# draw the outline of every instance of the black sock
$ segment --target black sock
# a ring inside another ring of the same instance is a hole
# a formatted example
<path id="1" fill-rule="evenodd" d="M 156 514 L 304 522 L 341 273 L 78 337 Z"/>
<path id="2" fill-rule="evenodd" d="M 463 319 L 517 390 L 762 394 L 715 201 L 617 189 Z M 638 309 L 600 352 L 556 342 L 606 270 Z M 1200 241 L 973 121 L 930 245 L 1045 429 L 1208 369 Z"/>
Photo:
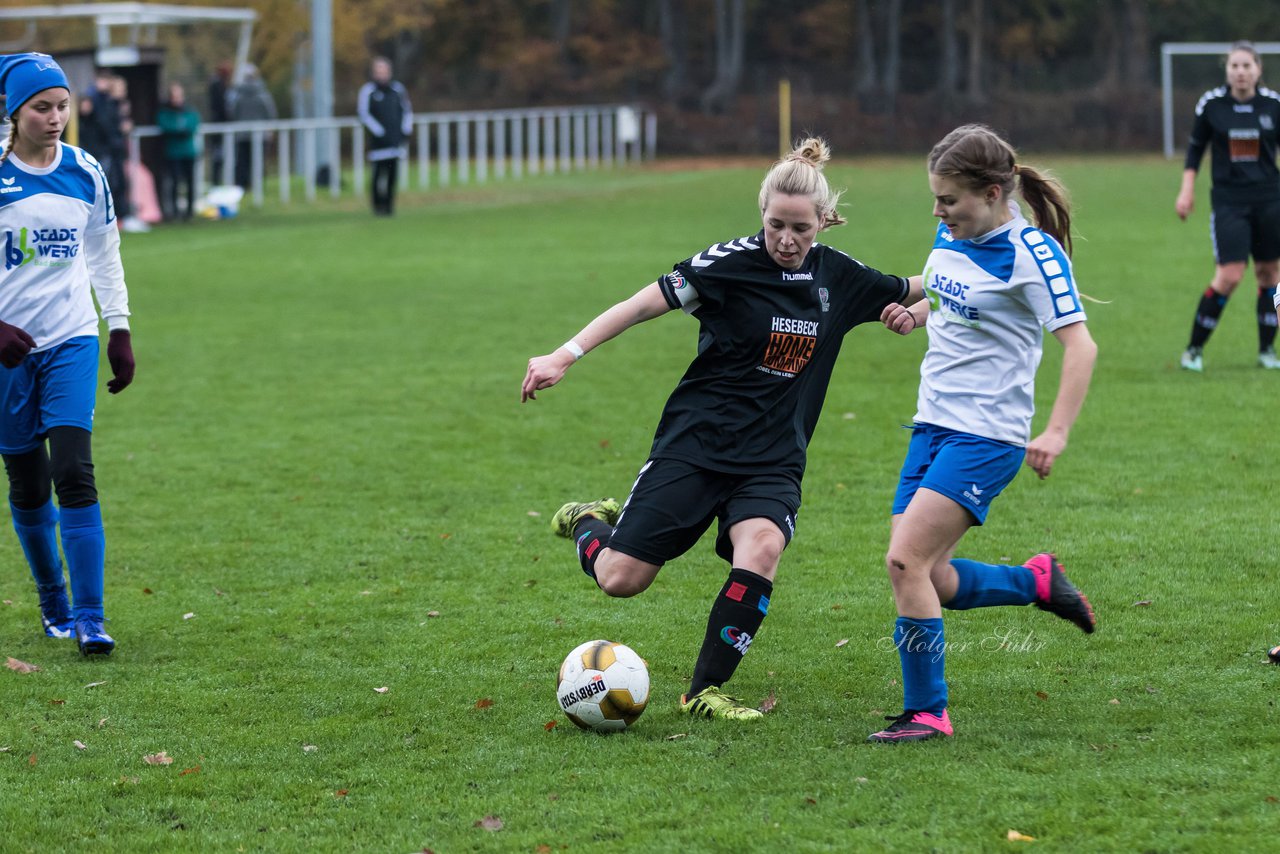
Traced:
<path id="1" fill-rule="evenodd" d="M 584 573 L 595 580 L 595 564 L 598 557 L 611 538 L 614 528 L 599 518 L 592 516 L 585 516 L 576 525 L 573 532 L 577 554 Z"/>
<path id="2" fill-rule="evenodd" d="M 1276 286 L 1268 288 L 1259 287 L 1257 306 L 1257 317 L 1259 340 L 1259 352 L 1265 352 L 1273 348 L 1277 333 L 1277 313 L 1274 301 Z"/>
<path id="3" fill-rule="evenodd" d="M 733 567 L 725 584 L 711 607 L 705 636 L 694 671 L 688 697 L 692 697 L 709 685 L 719 686 L 730 679 L 749 647 L 767 612 L 773 583 L 756 573 Z"/>
<path id="4" fill-rule="evenodd" d="M 1200 300 L 1193 325 L 1189 346 L 1195 348 L 1203 348 L 1216 326 L 1229 297 L 1219 294 L 1210 287 L 1206 289 Z"/>

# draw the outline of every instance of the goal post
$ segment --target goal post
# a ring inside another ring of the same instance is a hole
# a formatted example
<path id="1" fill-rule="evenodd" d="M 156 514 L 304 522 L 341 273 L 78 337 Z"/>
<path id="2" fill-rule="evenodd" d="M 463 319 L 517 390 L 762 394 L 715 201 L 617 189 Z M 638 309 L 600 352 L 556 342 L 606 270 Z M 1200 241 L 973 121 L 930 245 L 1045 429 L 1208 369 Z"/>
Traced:
<path id="1" fill-rule="evenodd" d="M 1173 59 L 1176 56 L 1205 55 L 1225 57 L 1234 42 L 1171 42 L 1161 44 L 1161 79 L 1162 101 L 1163 143 L 1165 158 L 1175 157 L 1174 118 Z M 1280 42 L 1254 42 L 1253 46 L 1260 55 L 1280 55 Z M 1224 77 L 1220 74 L 1216 81 L 1205 81 L 1205 90 L 1225 83 Z"/>

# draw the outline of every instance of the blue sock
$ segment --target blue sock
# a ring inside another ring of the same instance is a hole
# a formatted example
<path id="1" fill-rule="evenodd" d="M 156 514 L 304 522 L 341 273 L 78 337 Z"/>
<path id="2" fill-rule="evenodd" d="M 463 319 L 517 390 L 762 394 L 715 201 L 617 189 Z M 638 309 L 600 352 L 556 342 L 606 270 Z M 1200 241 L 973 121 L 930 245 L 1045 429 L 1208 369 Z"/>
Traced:
<path id="1" fill-rule="evenodd" d="M 58 546 L 58 512 L 51 498 L 44 506 L 33 509 L 22 509 L 10 503 L 13 525 L 37 586 L 41 593 L 64 587 L 64 576 Z"/>
<path id="2" fill-rule="evenodd" d="M 103 619 L 105 540 L 99 503 L 94 503 L 84 508 L 61 508 L 61 531 L 63 550 L 66 557 L 72 592 L 72 599 L 76 618 L 87 616 Z"/>
<path id="3" fill-rule="evenodd" d="M 1027 605 L 1036 601 L 1036 578 L 1032 571 L 1023 566 L 992 565 L 964 559 L 951 560 L 960 581 L 954 598 L 942 605 L 950 610 L 964 610 L 973 608 L 1008 605 Z"/>
<path id="4" fill-rule="evenodd" d="M 947 688 L 944 676 L 944 639 L 943 622 L 941 618 L 917 619 L 899 616 L 895 625 L 894 640 L 900 654 L 904 689 L 904 709 L 928 712 L 940 716 L 947 706 Z"/>

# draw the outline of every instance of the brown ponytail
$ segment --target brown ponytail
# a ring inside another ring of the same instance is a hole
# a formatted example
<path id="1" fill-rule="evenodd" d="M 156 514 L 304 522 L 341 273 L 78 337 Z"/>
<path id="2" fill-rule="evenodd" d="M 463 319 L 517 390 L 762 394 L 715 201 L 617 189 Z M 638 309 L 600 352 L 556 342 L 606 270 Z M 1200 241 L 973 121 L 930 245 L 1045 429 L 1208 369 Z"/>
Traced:
<path id="1" fill-rule="evenodd" d="M 0 166 L 4 163 L 12 152 L 15 143 L 18 137 L 18 128 L 16 116 L 12 115 L 9 117 L 10 127 L 10 131 L 2 153 L 0 153 Z"/>

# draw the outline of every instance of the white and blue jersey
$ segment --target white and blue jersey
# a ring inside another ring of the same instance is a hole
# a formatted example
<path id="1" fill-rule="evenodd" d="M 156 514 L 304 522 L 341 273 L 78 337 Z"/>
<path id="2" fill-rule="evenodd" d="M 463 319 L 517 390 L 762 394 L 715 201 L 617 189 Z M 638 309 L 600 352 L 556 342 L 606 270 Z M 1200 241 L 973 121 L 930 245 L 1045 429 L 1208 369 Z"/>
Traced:
<path id="1" fill-rule="evenodd" d="M 1057 240 L 1029 224 L 1014 203 L 1010 204 L 1013 220 L 980 237 L 964 241 L 953 238 L 945 224 L 939 223 L 935 242 L 924 271 L 923 287 L 931 309 L 926 327 L 929 343 L 922 367 L 915 421 L 1022 446 L 1029 441 L 1034 405 L 1034 379 L 1042 354 L 1043 329 L 1052 331 L 1086 319 L 1074 282 L 1070 261 Z"/>
<path id="2" fill-rule="evenodd" d="M 128 300 L 119 250 L 120 241 L 110 191 L 98 162 L 80 149 L 60 142 L 51 165 L 37 168 L 24 163 L 11 153 L 0 166 L 0 250 L 3 256 L 0 268 L 0 320 L 24 330 L 37 342 L 34 352 L 45 351 L 78 336 L 98 336 L 98 313 L 94 305 L 94 294 L 110 329 L 128 329 Z"/>

